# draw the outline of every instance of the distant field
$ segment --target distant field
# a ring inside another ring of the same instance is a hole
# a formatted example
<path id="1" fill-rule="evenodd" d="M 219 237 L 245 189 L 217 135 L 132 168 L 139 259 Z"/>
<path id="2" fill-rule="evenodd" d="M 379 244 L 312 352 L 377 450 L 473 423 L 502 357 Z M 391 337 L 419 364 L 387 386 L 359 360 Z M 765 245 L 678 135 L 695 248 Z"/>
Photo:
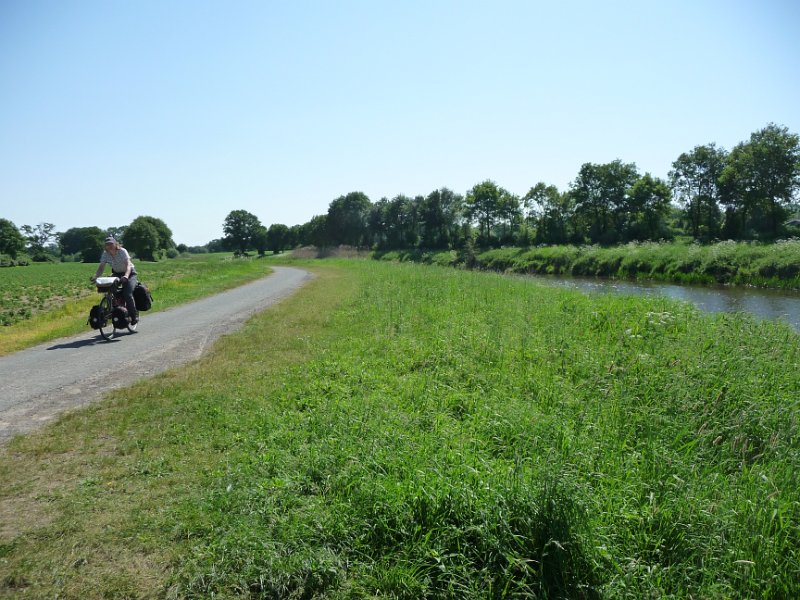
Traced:
<path id="1" fill-rule="evenodd" d="M 23 267 L 12 267 L 0 269 L 0 325 L 6 326 L 29 319 L 33 316 L 62 306 L 67 303 L 95 293 L 94 288 L 89 285 L 88 278 L 93 272 L 91 265 L 75 263 L 36 263 Z"/>
<path id="2" fill-rule="evenodd" d="M 83 330 L 90 331 L 85 324 L 89 309 L 100 297 L 89 279 L 95 272 L 97 263 L 34 263 L 28 266 L 0 268 L 0 354 L 43 341 Z M 235 259 L 228 253 L 199 255 L 157 262 L 135 261 L 139 279 L 149 286 L 154 297 L 153 310 L 160 310 L 238 285 L 269 273 L 268 261 L 254 258 Z M 106 266 L 106 274 L 110 273 L 110 268 Z"/>

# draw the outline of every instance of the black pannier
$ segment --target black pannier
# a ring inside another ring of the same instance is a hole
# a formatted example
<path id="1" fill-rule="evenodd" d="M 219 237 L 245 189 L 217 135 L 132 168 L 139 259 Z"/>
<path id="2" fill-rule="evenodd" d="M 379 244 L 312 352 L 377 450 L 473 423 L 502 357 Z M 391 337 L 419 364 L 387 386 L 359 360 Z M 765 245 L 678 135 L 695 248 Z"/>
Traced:
<path id="1" fill-rule="evenodd" d="M 123 307 L 115 307 L 112 312 L 112 321 L 115 329 L 123 329 L 127 327 L 130 323 L 130 321 L 127 309 Z"/>
<path id="2" fill-rule="evenodd" d="M 152 297 L 148 288 L 148 287 L 140 282 L 137 282 L 137 286 L 134 288 L 133 295 L 136 308 L 139 311 L 146 311 L 150 309 L 152 305 Z"/>
<path id="3" fill-rule="evenodd" d="M 103 316 L 103 312 L 101 309 L 100 305 L 95 305 L 91 308 L 88 319 L 88 324 L 94 329 L 98 329 L 105 326 L 106 322 Z"/>

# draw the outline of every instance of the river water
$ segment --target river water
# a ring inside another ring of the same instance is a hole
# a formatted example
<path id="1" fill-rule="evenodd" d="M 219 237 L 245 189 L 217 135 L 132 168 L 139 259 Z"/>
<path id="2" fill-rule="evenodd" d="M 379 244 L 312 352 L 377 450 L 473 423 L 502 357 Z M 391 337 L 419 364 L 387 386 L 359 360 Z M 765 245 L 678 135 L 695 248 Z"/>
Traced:
<path id="1" fill-rule="evenodd" d="M 555 285 L 574 288 L 589 292 L 630 294 L 635 295 L 663 296 L 673 299 L 691 302 L 699 308 L 708 312 L 747 312 L 759 318 L 783 320 L 791 325 L 796 331 L 800 332 L 800 292 L 754 288 L 714 286 L 694 286 L 655 282 L 636 282 L 573 277 L 534 276 L 539 280 Z"/>

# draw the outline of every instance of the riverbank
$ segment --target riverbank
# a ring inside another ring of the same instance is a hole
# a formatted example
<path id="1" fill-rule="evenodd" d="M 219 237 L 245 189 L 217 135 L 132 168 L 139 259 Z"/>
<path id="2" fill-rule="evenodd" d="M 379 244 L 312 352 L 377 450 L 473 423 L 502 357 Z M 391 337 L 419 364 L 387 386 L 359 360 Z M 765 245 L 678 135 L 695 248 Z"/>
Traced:
<path id="1" fill-rule="evenodd" d="M 319 276 L 290 299 L 252 319 L 237 335 L 224 338 L 199 362 L 126 389 L 31 436 L 15 439 L 0 460 L 0 596 L 231 598 L 237 597 L 402 598 L 570 597 L 581 598 L 701 597 L 788 598 L 800 596 L 798 470 L 798 337 L 785 326 L 737 315 L 707 316 L 685 304 L 661 299 L 587 294 L 493 274 L 365 261 L 314 261 Z"/>
<path id="2" fill-rule="evenodd" d="M 376 252 L 373 257 L 383 260 L 409 261 L 522 274 L 587 276 L 635 280 L 640 279 L 680 283 L 737 285 L 783 289 L 800 289 L 800 238 L 767 244 L 726 241 L 708 245 L 663 242 L 631 243 L 616 247 L 584 246 L 546 246 L 530 248 L 505 248 L 471 252 L 467 250 L 438 252 L 404 251 Z"/>

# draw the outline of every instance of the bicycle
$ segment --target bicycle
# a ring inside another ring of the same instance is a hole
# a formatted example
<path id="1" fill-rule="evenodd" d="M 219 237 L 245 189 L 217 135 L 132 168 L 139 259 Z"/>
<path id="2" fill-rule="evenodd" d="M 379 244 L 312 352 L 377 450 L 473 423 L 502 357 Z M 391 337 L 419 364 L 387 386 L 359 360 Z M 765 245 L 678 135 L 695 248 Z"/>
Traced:
<path id="1" fill-rule="evenodd" d="M 94 329 L 98 329 L 103 339 L 110 341 L 116 334 L 117 330 L 127 329 L 131 333 L 136 333 L 138 323 L 132 323 L 128 313 L 119 278 L 115 277 L 96 277 L 95 284 L 98 292 L 104 295 L 99 304 L 94 306 L 90 313 L 88 324 Z M 109 321 L 112 325 L 109 333 Z"/>

